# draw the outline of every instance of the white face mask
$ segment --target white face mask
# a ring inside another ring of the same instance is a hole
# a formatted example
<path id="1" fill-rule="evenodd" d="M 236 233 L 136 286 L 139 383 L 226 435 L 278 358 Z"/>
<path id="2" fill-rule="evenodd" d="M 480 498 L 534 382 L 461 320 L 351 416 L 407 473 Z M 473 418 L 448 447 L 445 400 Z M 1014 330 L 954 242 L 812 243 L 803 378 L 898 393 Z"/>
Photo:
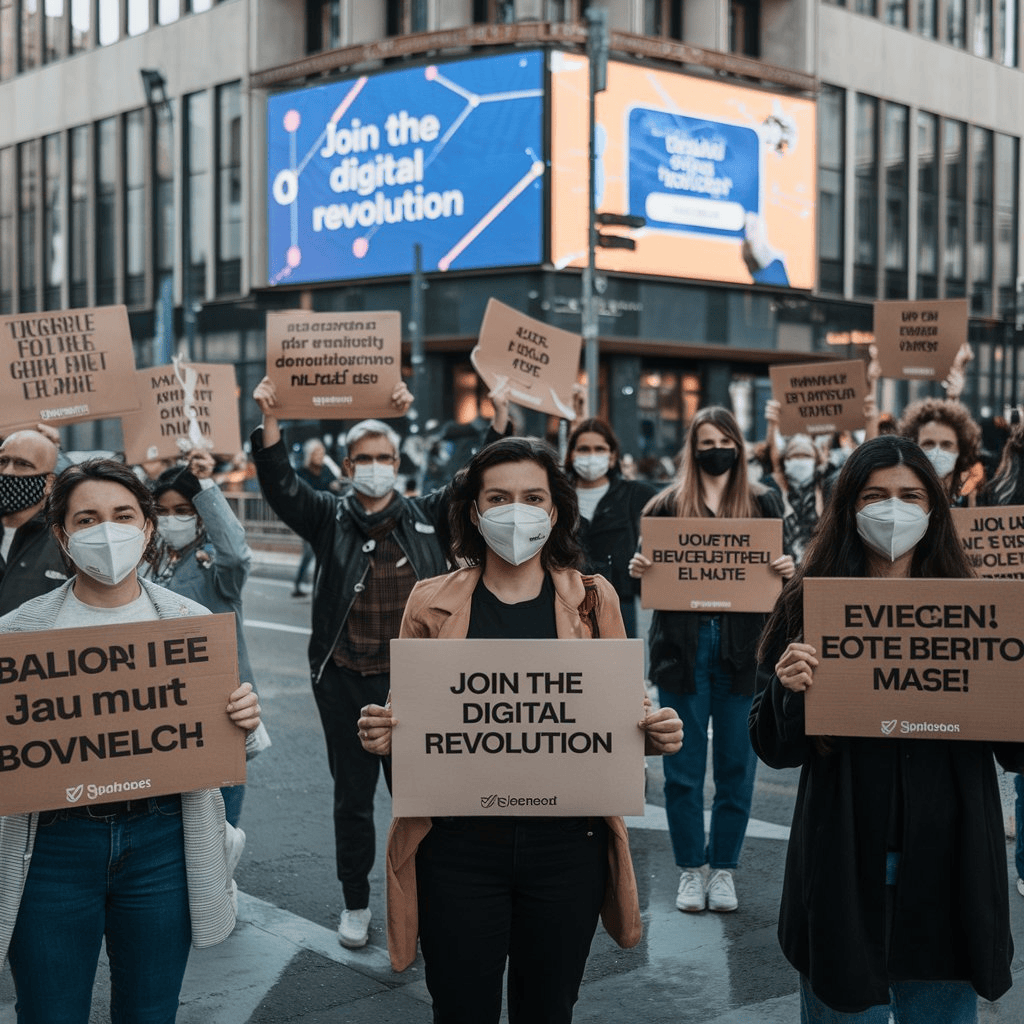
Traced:
<path id="1" fill-rule="evenodd" d="M 492 508 L 481 514 L 477 508 L 479 530 L 487 546 L 506 562 L 517 566 L 524 563 L 536 555 L 543 547 L 549 537 L 552 526 L 551 518 L 548 512 L 542 508 L 518 503 L 513 503 Z"/>
<path id="2" fill-rule="evenodd" d="M 606 454 L 575 455 L 572 463 L 574 471 L 581 479 L 591 482 L 599 479 L 607 474 L 610 466 L 610 456 Z"/>
<path id="3" fill-rule="evenodd" d="M 146 546 L 146 534 L 134 525 L 104 522 L 70 534 L 67 547 L 68 554 L 78 569 L 98 582 L 112 586 L 118 584 L 134 572 L 140 561 Z"/>
<path id="4" fill-rule="evenodd" d="M 908 503 L 894 497 L 883 501 L 871 503 L 856 513 L 858 534 L 867 546 L 880 555 L 893 562 L 914 548 L 927 531 L 930 517 L 919 505 Z"/>
<path id="5" fill-rule="evenodd" d="M 196 540 L 199 534 L 198 515 L 160 515 L 157 522 L 157 529 L 160 536 L 168 546 L 175 550 L 181 550 Z"/>
<path id="6" fill-rule="evenodd" d="M 958 458 L 958 454 L 936 447 L 925 450 L 925 454 L 932 464 L 935 471 L 940 480 L 944 479 L 951 474 L 956 464 Z"/>
<path id="7" fill-rule="evenodd" d="M 784 474 L 789 481 L 797 485 L 804 485 L 813 478 L 815 470 L 815 461 L 811 458 L 798 456 L 790 458 L 784 460 Z"/>
<path id="8" fill-rule="evenodd" d="M 356 464 L 352 480 L 353 486 L 358 492 L 369 497 L 378 498 L 385 496 L 396 486 L 396 473 L 393 465 L 387 465 L 374 462 L 368 465 Z"/>

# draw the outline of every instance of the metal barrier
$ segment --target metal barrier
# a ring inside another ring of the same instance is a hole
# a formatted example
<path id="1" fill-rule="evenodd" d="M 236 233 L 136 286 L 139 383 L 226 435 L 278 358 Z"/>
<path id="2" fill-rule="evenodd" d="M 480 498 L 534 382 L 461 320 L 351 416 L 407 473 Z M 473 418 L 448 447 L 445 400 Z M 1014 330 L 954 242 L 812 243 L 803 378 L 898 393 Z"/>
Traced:
<path id="1" fill-rule="evenodd" d="M 233 511 L 245 528 L 246 536 L 250 546 L 285 552 L 300 552 L 302 548 L 302 540 L 278 518 L 262 494 L 242 491 L 225 491 L 224 495 Z"/>

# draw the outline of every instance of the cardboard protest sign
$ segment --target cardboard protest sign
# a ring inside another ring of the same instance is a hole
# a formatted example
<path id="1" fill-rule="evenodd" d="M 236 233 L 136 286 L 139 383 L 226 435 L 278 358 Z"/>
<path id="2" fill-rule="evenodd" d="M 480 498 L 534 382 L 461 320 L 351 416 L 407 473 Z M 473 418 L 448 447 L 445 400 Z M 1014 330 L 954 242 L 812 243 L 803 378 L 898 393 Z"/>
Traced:
<path id="1" fill-rule="evenodd" d="M 941 381 L 946 377 L 961 345 L 967 341 L 968 307 L 966 298 L 945 300 L 883 301 L 874 303 L 874 333 L 882 376 L 900 379 Z"/>
<path id="2" fill-rule="evenodd" d="M 139 412 L 122 416 L 126 462 L 133 464 L 164 458 L 174 458 L 194 449 L 206 449 L 217 454 L 230 455 L 242 449 L 238 407 L 238 391 L 234 366 L 230 364 L 202 364 L 177 361 L 170 365 L 136 371 L 136 380 L 141 406 Z"/>
<path id="3" fill-rule="evenodd" d="M 234 615 L 221 614 L 133 623 L 104 628 L 91 627 L 4 634 L 0 652 L 0 813 L 4 815 L 147 797 L 245 782 L 244 734 L 230 720 L 224 708 L 238 681 Z"/>
<path id="4" fill-rule="evenodd" d="M 135 363 L 127 312 L 123 305 L 70 310 L 14 314 L 0 317 L 0 431 L 43 422 L 58 425 L 116 416 L 140 408 L 134 382 Z"/>
<path id="5" fill-rule="evenodd" d="M 816 648 L 819 663 L 805 701 L 805 725 L 807 734 L 877 737 L 881 736 L 1000 741 L 1024 741 L 1024 719 L 1020 714 L 1024 649 L 1024 586 L 1016 581 L 971 579 L 804 579 L 804 640 Z"/>
<path id="6" fill-rule="evenodd" d="M 391 642 L 391 686 L 393 711 L 400 723 L 392 735 L 393 813 L 397 816 L 442 815 L 508 815 L 553 816 L 642 814 L 644 805 L 643 761 L 644 735 L 636 724 L 643 715 L 643 643 L 637 640 L 484 640 L 404 639 Z"/>
<path id="7" fill-rule="evenodd" d="M 984 508 L 955 508 L 951 510 L 954 524 L 975 573 L 980 577 L 1024 579 L 1024 506 L 1001 506 Z"/>
<path id="8" fill-rule="evenodd" d="M 845 361 L 773 366 L 769 368 L 773 398 L 780 403 L 779 432 L 785 436 L 801 433 L 816 435 L 864 428 L 863 404 L 868 392 L 865 364 L 860 360 Z"/>
<path id="9" fill-rule="evenodd" d="M 309 419 L 388 418 L 397 415 L 389 400 L 394 388 L 401 380 L 401 316 L 399 312 L 335 312 L 325 313 L 294 310 L 266 314 L 266 372 L 276 385 L 278 403 L 276 411 L 280 419 Z"/>
<path id="10" fill-rule="evenodd" d="M 477 344 L 471 352 L 471 360 L 480 377 L 492 389 L 509 383 L 511 400 L 521 405 L 570 420 L 574 417 L 572 390 L 577 380 L 582 342 L 580 335 L 547 325 L 491 298 L 486 308 Z"/>
<path id="11" fill-rule="evenodd" d="M 740 519 L 643 517 L 641 552 L 654 563 L 641 577 L 641 607 L 665 610 L 762 612 L 771 610 L 782 587 L 782 578 L 770 569 L 771 562 L 782 556 L 782 522 L 778 519 Z"/>

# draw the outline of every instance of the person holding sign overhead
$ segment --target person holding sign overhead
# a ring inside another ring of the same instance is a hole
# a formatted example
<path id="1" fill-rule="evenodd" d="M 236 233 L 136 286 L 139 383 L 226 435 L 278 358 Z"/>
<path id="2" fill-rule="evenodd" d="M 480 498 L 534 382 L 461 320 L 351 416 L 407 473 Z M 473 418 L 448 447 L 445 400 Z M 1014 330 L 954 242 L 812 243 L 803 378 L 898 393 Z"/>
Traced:
<path id="1" fill-rule="evenodd" d="M 762 613 L 737 612 L 711 613 L 654 610 L 650 630 L 650 681 L 658 687 L 661 706 L 674 708 L 683 720 L 687 741 L 683 749 L 664 760 L 666 810 L 676 863 L 681 870 L 675 905 L 684 912 L 736 911 L 738 904 L 732 872 L 738 865 L 752 800 L 756 761 L 745 728 L 754 688 L 755 649 L 765 617 Z M 645 516 L 692 517 L 783 517 L 778 493 L 748 480 L 742 432 L 731 411 L 717 406 L 699 410 L 689 426 L 677 481 L 652 499 L 644 511 Z M 707 759 L 708 725 L 714 720 L 713 766 L 715 787 L 709 835 L 705 835 L 703 790 Z M 793 558 L 786 553 L 771 562 L 771 569 L 785 579 L 795 572 Z M 629 561 L 630 574 L 640 578 L 652 565 L 651 560 L 639 552 Z"/>
<path id="2" fill-rule="evenodd" d="M 415 958 L 418 934 L 436 1024 L 496 1024 L 501 1015 L 502 981 L 508 960 L 508 1018 L 511 1024 L 559 1024 L 570 1021 L 599 914 L 618 943 L 626 948 L 639 942 L 641 923 L 626 829 L 620 818 L 484 817 L 395 819 L 388 845 L 389 952 L 395 970 L 404 970 Z M 602 576 L 583 577 L 576 568 L 581 554 L 575 538 L 579 514 L 574 489 L 558 467 L 553 450 L 536 438 L 505 438 L 482 449 L 453 481 L 449 514 L 453 555 L 470 566 L 415 585 L 402 622 L 401 637 L 471 639 L 621 638 L 625 636 L 616 593 Z M 390 754 L 392 728 L 401 727 L 387 703 L 364 706 L 358 725 L 362 745 L 372 754 Z M 640 720 L 650 754 L 672 753 L 682 745 L 682 722 L 667 707 Z"/>
<path id="3" fill-rule="evenodd" d="M 785 587 L 767 624 L 758 651 L 758 685 L 749 720 L 750 737 L 759 757 L 771 768 L 801 767 L 780 910 L 779 936 L 784 955 L 799 972 L 802 1021 L 886 1024 L 892 1012 L 897 1024 L 972 1024 L 977 1021 L 977 994 L 995 1001 L 1010 987 L 1012 953 L 1003 826 L 993 755 L 1010 771 L 1024 769 L 1024 744 L 926 738 L 806 736 L 805 693 L 814 688 L 818 651 L 804 640 L 803 580 L 816 577 L 968 579 L 974 575 L 952 524 L 947 491 L 922 448 L 905 438 L 883 435 L 856 448 L 842 469 L 799 574 Z"/>
<path id="4" fill-rule="evenodd" d="M 231 875 L 245 836 L 226 825 L 219 790 L 206 790 L 0 817 L 0 962 L 9 959 L 15 986 L 19 1022 L 87 1021 L 101 944 L 105 937 L 111 972 L 111 1018 L 116 1021 L 174 1021 L 190 945 L 209 946 L 226 939 L 236 923 Z M 96 459 L 66 469 L 55 482 L 47 504 L 47 522 L 75 571 L 71 581 L 0 618 L 0 632 L 37 631 L 88 625 L 114 634 L 126 623 L 206 614 L 206 608 L 138 577 L 138 566 L 153 556 L 157 518 L 151 494 L 129 468 L 118 462 Z M 250 740 L 260 723 L 260 707 L 247 681 L 231 693 L 225 712 Z"/>

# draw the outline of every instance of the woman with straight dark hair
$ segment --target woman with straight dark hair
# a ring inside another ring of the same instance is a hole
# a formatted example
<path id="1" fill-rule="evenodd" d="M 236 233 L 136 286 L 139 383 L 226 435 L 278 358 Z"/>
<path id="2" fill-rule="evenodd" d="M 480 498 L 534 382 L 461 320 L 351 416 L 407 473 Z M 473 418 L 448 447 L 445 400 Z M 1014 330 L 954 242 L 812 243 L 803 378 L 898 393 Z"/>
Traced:
<path id="1" fill-rule="evenodd" d="M 747 736 L 746 723 L 754 688 L 755 646 L 766 616 L 762 614 L 731 612 L 719 614 L 655 610 L 650 629 L 650 681 L 658 687 L 660 706 L 675 708 L 683 720 L 687 743 L 681 751 L 664 759 L 666 810 L 676 863 L 681 870 L 675 905 L 682 912 L 731 912 L 739 907 L 732 872 L 738 865 L 752 801 L 756 761 Z M 743 436 L 732 412 L 717 406 L 699 410 L 690 425 L 676 482 L 656 496 L 645 510 L 644 516 L 738 518 L 759 517 L 782 518 L 782 504 L 777 492 L 748 480 Z M 709 721 L 714 720 L 713 768 L 715 787 L 709 835 L 704 832 L 704 793 Z M 772 562 L 772 570 L 785 579 L 794 573 L 793 559 L 786 553 Z M 639 553 L 630 562 L 630 572 L 639 578 L 652 562 Z"/>
<path id="2" fill-rule="evenodd" d="M 502 979 L 508 962 L 508 1018 L 511 1024 L 563 1024 L 570 1021 L 599 914 L 615 941 L 628 948 L 640 939 L 640 912 L 626 829 L 621 818 L 485 816 L 394 819 L 388 843 L 388 944 L 393 967 L 401 971 L 414 960 L 418 936 L 436 1024 L 496 1024 L 501 1015 Z M 469 567 L 416 584 L 405 609 L 401 637 L 487 639 L 622 638 L 624 633 L 615 591 L 601 576 L 583 577 L 576 568 L 581 553 L 575 539 L 578 517 L 575 492 L 546 443 L 530 438 L 507 438 L 485 446 L 453 481 L 449 515 L 453 555 Z M 389 706 L 365 706 L 358 723 L 364 748 L 377 754 L 390 754 L 392 729 L 398 724 Z M 682 741 L 681 722 L 669 708 L 641 718 L 649 754 L 677 751 Z M 640 680 L 636 680 L 638 711 L 645 705 Z"/>
<path id="3" fill-rule="evenodd" d="M 580 510 L 580 529 L 578 538 L 585 555 L 584 572 L 602 574 L 616 590 L 627 635 L 636 636 L 636 598 L 639 594 L 639 583 L 629 575 L 628 562 L 637 548 L 640 516 L 645 505 L 657 489 L 645 481 L 624 479 L 620 467 L 620 444 L 612 428 L 604 419 L 592 417 L 580 421 L 569 435 L 564 466 L 567 475 L 575 488 Z"/>
<path id="4" fill-rule="evenodd" d="M 69 804 L 41 812 L 0 817 L 0 963 L 9 958 L 13 976 L 18 1024 L 88 1021 L 101 943 L 105 943 L 111 974 L 110 1019 L 117 1024 L 173 1024 L 190 945 L 210 946 L 229 936 L 235 922 L 234 870 L 245 836 L 226 824 L 222 796 L 216 788 L 103 803 Z M 125 465 L 101 458 L 67 468 L 55 481 L 47 505 L 47 521 L 75 573 L 68 582 L 0 618 L 0 634 L 86 626 L 120 642 L 124 624 L 206 614 L 205 607 L 138 577 L 138 566 L 154 556 L 157 519 L 152 494 Z M 250 737 L 260 724 L 260 708 L 248 681 L 231 693 L 224 713 Z"/>
<path id="5" fill-rule="evenodd" d="M 780 946 L 800 975 L 801 1021 L 819 1024 L 887 1024 L 891 1012 L 897 1024 L 975 1024 L 978 994 L 994 1001 L 1010 987 L 1012 951 L 1009 922 L 1005 841 L 993 755 L 1010 771 L 1024 768 L 1024 744 L 913 738 L 807 737 L 804 726 L 804 694 L 813 687 L 817 653 L 803 635 L 803 580 L 811 577 L 965 579 L 974 576 L 952 523 L 948 493 L 921 447 L 906 438 L 884 435 L 860 445 L 845 463 L 800 571 L 785 588 L 767 624 L 759 649 L 758 688 L 750 714 L 750 737 L 759 757 L 772 768 L 802 768 L 787 857 L 779 925 Z"/>

